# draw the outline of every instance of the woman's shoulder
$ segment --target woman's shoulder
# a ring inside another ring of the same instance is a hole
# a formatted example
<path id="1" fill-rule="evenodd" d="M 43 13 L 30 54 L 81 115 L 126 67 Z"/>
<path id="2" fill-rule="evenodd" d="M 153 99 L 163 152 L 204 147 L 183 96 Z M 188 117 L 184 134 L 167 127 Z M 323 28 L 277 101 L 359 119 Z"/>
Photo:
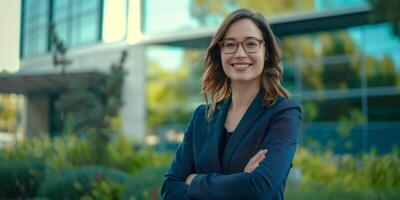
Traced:
<path id="1" fill-rule="evenodd" d="M 301 113 L 301 109 L 300 105 L 297 100 L 296 100 L 292 98 L 288 98 L 280 96 L 279 96 L 276 101 L 272 106 L 277 112 L 289 109 L 298 109 Z"/>
<path id="2" fill-rule="evenodd" d="M 197 106 L 194 110 L 192 114 L 193 116 L 193 118 L 198 118 L 202 116 L 205 116 L 207 108 L 208 108 L 206 104 L 201 104 Z"/>
<path id="3" fill-rule="evenodd" d="M 217 103 L 217 106 L 211 116 L 209 120 L 208 117 L 207 117 L 209 109 L 211 109 L 211 105 L 209 104 L 199 104 L 194 110 L 192 114 L 192 118 L 198 121 L 210 122 L 219 111 L 220 109 L 219 105 Z"/>

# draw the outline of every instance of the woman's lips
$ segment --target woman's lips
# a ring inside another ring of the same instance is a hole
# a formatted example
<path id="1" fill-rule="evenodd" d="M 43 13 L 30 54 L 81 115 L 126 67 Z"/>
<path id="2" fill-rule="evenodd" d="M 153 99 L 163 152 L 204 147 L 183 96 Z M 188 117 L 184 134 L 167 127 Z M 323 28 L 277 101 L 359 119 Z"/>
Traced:
<path id="1" fill-rule="evenodd" d="M 231 65 L 235 70 L 240 71 L 244 71 L 249 68 L 252 64 L 238 63 L 236 64 L 231 64 Z"/>

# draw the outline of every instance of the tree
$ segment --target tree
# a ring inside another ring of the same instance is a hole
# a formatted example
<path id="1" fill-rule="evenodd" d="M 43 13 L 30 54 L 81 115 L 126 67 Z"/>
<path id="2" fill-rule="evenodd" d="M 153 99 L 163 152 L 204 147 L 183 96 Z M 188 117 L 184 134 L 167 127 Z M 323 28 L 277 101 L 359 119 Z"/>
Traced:
<path id="1" fill-rule="evenodd" d="M 52 47 L 53 65 L 56 67 L 60 65 L 61 67 L 62 74 L 65 75 L 65 70 L 66 66 L 72 63 L 72 60 L 68 59 L 66 56 L 67 51 L 68 49 L 66 45 L 64 43 L 58 36 L 57 32 L 56 32 L 54 23 L 51 22 L 49 26 L 50 43 Z"/>
<path id="2" fill-rule="evenodd" d="M 119 127 L 115 127 L 113 122 L 119 117 L 120 109 L 123 104 L 121 96 L 125 73 L 124 66 L 127 57 L 127 53 L 124 49 L 118 62 L 112 64 L 109 74 L 104 75 L 104 81 L 97 83 L 90 82 L 86 80 L 82 80 L 73 82 L 67 82 L 68 86 L 65 92 L 61 93 L 60 97 L 56 102 L 56 107 L 61 113 L 65 113 L 67 120 L 64 124 L 64 129 L 70 128 L 70 132 L 77 133 L 89 138 L 93 145 L 94 151 L 99 154 L 94 155 L 94 159 L 99 163 L 107 162 L 102 159 L 106 151 L 105 146 L 119 131 Z M 55 66 L 62 65 L 62 74 L 65 75 L 65 67 L 73 61 L 65 57 L 68 49 L 57 35 L 54 25 L 50 26 L 51 43 L 53 50 L 53 63 Z"/>
<path id="3" fill-rule="evenodd" d="M 128 53 L 124 50 L 121 55 L 120 60 L 116 63 L 112 64 L 110 74 L 106 75 L 105 81 L 101 82 L 94 86 L 90 83 L 78 81 L 70 85 L 68 91 L 62 94 L 56 104 L 58 109 L 65 113 L 69 117 L 72 128 L 72 132 L 76 133 L 80 133 L 89 138 L 98 155 L 95 155 L 97 162 L 103 162 L 102 157 L 106 152 L 105 146 L 119 132 L 119 127 L 113 127 L 113 120 L 119 117 L 119 113 L 120 109 L 123 104 L 121 97 L 123 83 L 126 72 L 123 67 Z"/>
<path id="4" fill-rule="evenodd" d="M 398 36 L 400 36 L 400 1 L 398 0 L 369 0 L 371 6 L 373 11 L 371 16 L 372 20 L 377 21 L 382 21 L 384 20 L 389 22 L 392 26 L 393 33 Z"/>

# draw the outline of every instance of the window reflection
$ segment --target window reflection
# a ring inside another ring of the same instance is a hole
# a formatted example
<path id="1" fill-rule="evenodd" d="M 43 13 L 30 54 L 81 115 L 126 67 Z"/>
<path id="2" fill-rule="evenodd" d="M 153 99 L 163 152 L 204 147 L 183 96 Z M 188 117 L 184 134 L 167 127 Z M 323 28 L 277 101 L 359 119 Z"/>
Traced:
<path id="1" fill-rule="evenodd" d="M 296 86 L 295 80 L 296 72 L 296 66 L 291 62 L 283 62 L 283 67 L 284 71 L 282 81 L 283 86 L 292 93 L 297 93 L 300 92 L 295 90 L 297 89 Z"/>
<path id="2" fill-rule="evenodd" d="M 369 122 L 368 125 L 368 135 L 367 140 L 369 149 L 373 148 L 376 149 L 377 153 L 380 154 L 390 152 L 394 149 L 392 148 L 400 144 L 400 139 L 399 135 L 400 131 L 400 124 L 397 120 L 397 122 Z"/>
<path id="3" fill-rule="evenodd" d="M 365 42 L 361 46 L 365 55 L 366 74 L 369 87 L 380 87 L 385 86 L 400 87 L 400 38 L 396 37 L 392 32 L 390 25 L 386 23 L 381 24 L 364 26 L 362 29 L 365 35 Z"/>
<path id="4" fill-rule="evenodd" d="M 393 95 L 389 96 L 373 96 L 368 98 L 368 119 L 371 121 L 400 121 L 400 108 L 399 104 L 400 100 L 400 95 Z"/>
<path id="5" fill-rule="evenodd" d="M 399 139 L 393 135 L 400 131 L 400 102 L 400 94 L 397 88 L 400 87 L 400 39 L 392 35 L 390 26 L 386 23 L 371 25 L 357 26 L 344 29 L 290 36 L 281 38 L 280 44 L 283 52 L 282 65 L 284 69 L 282 84 L 291 92 L 298 95 L 303 108 L 304 129 L 303 142 L 309 145 L 316 141 L 324 146 L 333 148 L 335 152 L 344 153 L 356 153 L 362 151 L 367 151 L 376 146 L 378 152 L 387 152 L 391 147 L 383 147 L 385 140 L 376 140 L 379 134 L 388 133 L 387 137 L 394 139 L 386 143 L 390 145 L 400 143 Z M 199 94 L 202 62 L 197 62 L 196 67 L 192 68 L 194 60 L 201 60 L 201 55 L 206 49 L 189 50 L 182 48 L 182 55 L 176 68 L 169 70 L 165 61 L 169 56 L 162 56 L 157 59 L 149 59 L 157 64 L 159 68 L 148 66 L 148 85 L 153 88 L 149 90 L 165 95 L 158 97 L 157 93 L 148 91 L 148 99 L 154 99 L 148 106 L 148 127 L 162 127 L 175 124 L 185 124 L 194 106 L 202 103 L 202 98 Z M 218 17 L 224 15 L 224 10 L 215 9 L 210 15 L 196 16 L 197 26 L 206 26 L 218 21 Z M 177 82 L 184 83 L 192 83 L 190 87 L 173 88 L 178 86 Z M 238 1 L 231 1 L 229 9 L 233 9 Z M 178 116 L 170 119 L 161 117 L 172 115 Z M 185 99 L 181 96 L 173 100 L 172 95 L 183 95 Z M 181 103 L 181 110 L 177 110 L 177 102 Z M 185 76 L 179 76 L 181 70 L 185 71 Z M 189 58 L 187 52 L 192 52 L 194 56 Z M 352 1 L 355 5 L 363 1 Z M 169 30 L 173 30 L 178 26 L 171 26 Z M 181 23 L 180 28 L 189 24 Z M 312 6 L 308 9 L 316 9 Z"/>
<path id="6" fill-rule="evenodd" d="M 202 70 L 202 49 L 188 49 L 172 47 L 154 47 L 147 48 L 146 52 L 147 68 L 146 66 L 147 77 L 147 125 L 149 133 L 157 133 L 161 130 L 175 128 L 181 128 L 183 124 L 187 123 L 194 108 L 202 102 L 202 98 L 200 95 L 200 78 Z"/>
<path id="7" fill-rule="evenodd" d="M 303 142 L 304 145 L 311 149 L 319 151 L 328 150 L 328 149 L 333 151 L 336 153 L 354 153 L 352 154 L 360 153 L 364 151 L 368 151 L 371 147 L 371 146 L 367 149 L 365 149 L 366 144 L 364 144 L 362 126 L 356 126 L 351 129 L 349 133 L 345 135 L 340 133 L 337 129 L 338 125 L 335 123 L 324 123 L 318 122 L 316 123 L 310 123 L 304 125 L 304 130 L 307 134 L 304 135 Z"/>
<path id="8" fill-rule="evenodd" d="M 393 86 L 399 86 L 400 70 L 400 68 L 396 67 L 394 61 L 394 60 L 390 55 L 386 55 L 381 59 L 376 59 L 372 57 L 368 56 L 367 56 L 365 61 L 366 69 L 366 74 L 368 82 L 368 86 L 370 87 Z"/>
<path id="9" fill-rule="evenodd" d="M 154 34 L 164 32 L 170 32 L 178 30 L 188 30 L 192 28 L 198 28 L 202 27 L 215 26 L 219 25 L 227 14 L 239 8 L 248 8 L 259 12 L 268 17 L 271 16 L 292 14 L 298 12 L 315 11 L 319 12 L 322 11 L 338 9 L 366 4 L 367 0 L 292 0 L 282 0 L 278 1 L 274 0 L 224 0 L 220 1 L 206 0 L 173 0 L 161 2 L 156 0 L 148 0 L 144 2 L 145 17 L 144 15 L 144 32 L 147 34 Z"/>
<path id="10" fill-rule="evenodd" d="M 323 121 L 338 121 L 343 118 L 347 118 L 352 117 L 352 113 L 356 113 L 355 115 L 360 114 L 362 109 L 361 104 L 361 98 L 348 98 L 344 99 L 340 99 L 340 102 L 336 99 L 324 99 L 308 100 L 303 102 L 304 114 L 304 122 Z"/>
<path id="11" fill-rule="evenodd" d="M 360 79 L 360 62 L 356 60 L 358 59 L 350 60 L 343 58 L 335 60 L 334 62 L 323 62 L 316 64 L 306 65 L 301 68 L 301 71 L 303 79 L 303 89 L 306 90 L 317 90 L 317 91 L 334 89 L 345 90 L 352 88 L 360 88 L 361 84 Z"/>
<path id="12" fill-rule="evenodd" d="M 381 24 L 361 26 L 340 30 L 293 36 L 282 38 L 283 59 L 288 62 L 301 63 L 302 85 L 303 90 L 308 91 L 320 91 L 333 89 L 346 90 L 352 88 L 361 88 L 361 81 L 365 76 L 367 87 L 400 87 L 400 50 L 400 39 L 393 35 L 390 25 L 386 23 Z M 375 40 L 370 38 L 380 38 Z"/>

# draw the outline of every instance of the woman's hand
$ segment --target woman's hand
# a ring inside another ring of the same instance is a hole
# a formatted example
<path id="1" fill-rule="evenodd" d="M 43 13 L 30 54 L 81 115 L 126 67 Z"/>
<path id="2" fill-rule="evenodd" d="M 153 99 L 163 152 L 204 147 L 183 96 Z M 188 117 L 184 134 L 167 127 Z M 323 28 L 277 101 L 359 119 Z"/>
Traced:
<path id="1" fill-rule="evenodd" d="M 261 163 L 265 158 L 265 154 L 266 156 L 267 151 L 266 149 L 262 149 L 253 156 L 249 161 L 246 166 L 244 170 L 244 172 L 250 173 L 256 169 L 259 165 L 259 163 Z"/>
<path id="2" fill-rule="evenodd" d="M 197 174 L 190 174 L 187 178 L 185 182 L 187 185 L 190 185 L 192 181 Z"/>

